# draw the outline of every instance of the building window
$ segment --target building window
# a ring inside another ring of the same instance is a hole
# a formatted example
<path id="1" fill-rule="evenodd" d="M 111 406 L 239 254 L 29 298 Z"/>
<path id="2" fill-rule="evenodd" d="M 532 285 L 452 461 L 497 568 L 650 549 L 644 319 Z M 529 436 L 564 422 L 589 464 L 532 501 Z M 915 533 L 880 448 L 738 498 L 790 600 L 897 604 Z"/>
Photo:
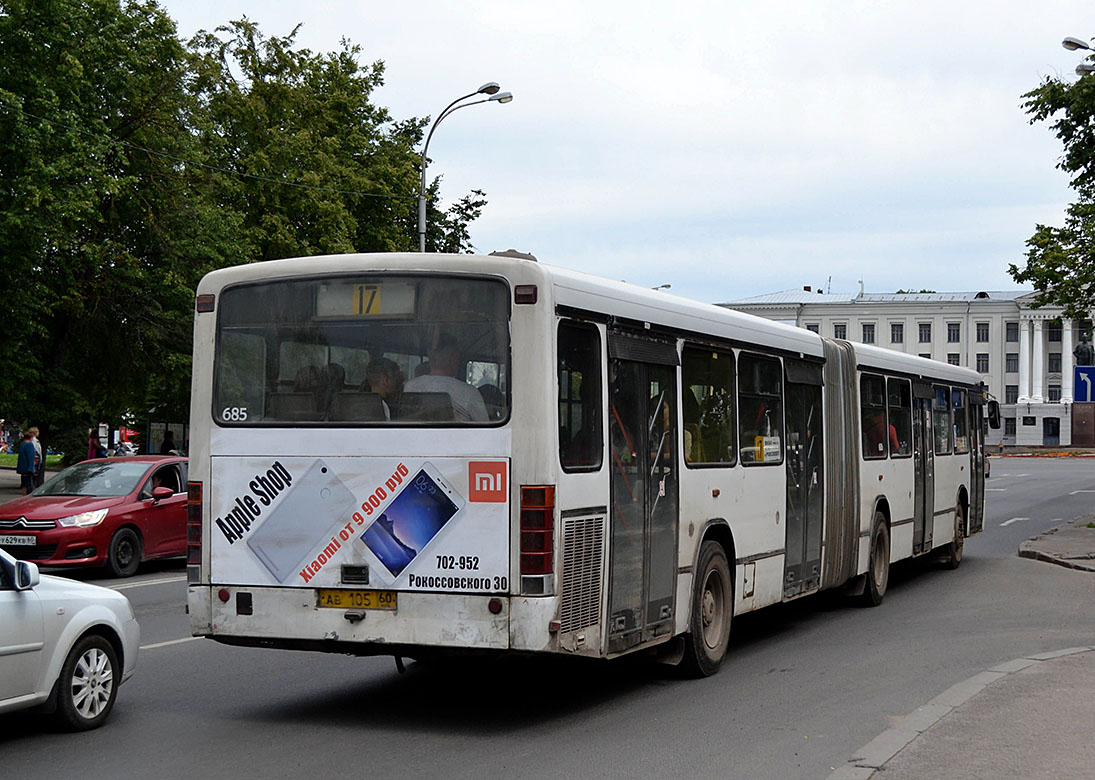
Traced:
<path id="1" fill-rule="evenodd" d="M 959 343 L 961 338 L 961 324 L 952 322 L 947 324 L 947 339 L 948 343 Z"/>
<path id="2" fill-rule="evenodd" d="M 1005 358 L 1006 361 L 1005 372 L 1016 373 L 1019 371 L 1019 358 L 1018 353 L 1006 353 Z"/>
<path id="3" fill-rule="evenodd" d="M 819 333 L 819 323 L 807 323 L 805 327 L 809 331 L 815 333 Z"/>
<path id="4" fill-rule="evenodd" d="M 1057 384 L 1050 384 L 1048 387 L 1048 396 L 1047 401 L 1053 403 L 1061 401 L 1061 385 Z"/>
<path id="5" fill-rule="evenodd" d="M 903 323 L 891 323 L 891 343 L 903 343 L 904 339 L 904 330 Z"/>
<path id="6" fill-rule="evenodd" d="M 862 342 L 866 344 L 871 344 L 875 343 L 875 325 L 872 323 L 864 323 L 862 326 Z"/>
<path id="7" fill-rule="evenodd" d="M 1052 352 L 1048 354 L 1048 372 L 1053 373 L 1060 373 L 1062 369 L 1062 353 L 1056 352 L 1057 353 Z"/>
<path id="8" fill-rule="evenodd" d="M 1016 418 L 1012 417 L 1004 418 L 1004 434 L 1010 436 L 1016 436 Z"/>
<path id="9" fill-rule="evenodd" d="M 919 343 L 931 343 L 931 323 L 918 323 L 919 339 Z"/>
<path id="10" fill-rule="evenodd" d="M 976 325 L 976 340 L 980 343 L 989 343 L 989 322 L 978 322 Z"/>
<path id="11" fill-rule="evenodd" d="M 1019 322 L 1005 322 L 1006 338 L 1005 336 L 1007 342 L 1019 342 Z"/>
<path id="12" fill-rule="evenodd" d="M 957 366 L 961 365 L 960 360 L 960 353 L 947 353 L 947 363 L 951 365 Z"/>
<path id="13" fill-rule="evenodd" d="M 989 357 L 988 353 L 977 353 L 976 358 L 976 370 L 980 373 L 989 373 Z"/>
<path id="14" fill-rule="evenodd" d="M 837 339 L 847 339 L 847 327 L 845 323 L 834 323 L 833 328 L 833 337 Z"/>
<path id="15" fill-rule="evenodd" d="M 1019 390 L 1017 385 L 1005 385 L 1005 404 L 1016 404 L 1018 401 Z"/>
<path id="16" fill-rule="evenodd" d="M 1062 342 L 1062 324 L 1059 320 L 1047 323 L 1047 337 L 1049 342 Z"/>

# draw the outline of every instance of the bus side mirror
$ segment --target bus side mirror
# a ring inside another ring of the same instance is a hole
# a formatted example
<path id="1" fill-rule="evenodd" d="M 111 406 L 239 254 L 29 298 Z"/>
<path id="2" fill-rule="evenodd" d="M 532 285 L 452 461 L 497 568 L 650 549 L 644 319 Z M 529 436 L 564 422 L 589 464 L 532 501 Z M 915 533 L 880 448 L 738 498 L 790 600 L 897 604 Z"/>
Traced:
<path id="1" fill-rule="evenodd" d="M 1000 429 L 1000 407 L 998 401 L 990 400 L 988 403 L 988 415 L 990 428 L 995 429 Z"/>

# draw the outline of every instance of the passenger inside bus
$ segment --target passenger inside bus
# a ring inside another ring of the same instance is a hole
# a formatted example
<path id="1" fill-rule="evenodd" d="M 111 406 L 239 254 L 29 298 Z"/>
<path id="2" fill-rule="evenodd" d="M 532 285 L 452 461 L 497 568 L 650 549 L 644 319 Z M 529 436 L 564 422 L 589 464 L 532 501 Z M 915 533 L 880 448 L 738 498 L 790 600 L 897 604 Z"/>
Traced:
<path id="1" fill-rule="evenodd" d="M 458 346 L 454 337 L 447 333 L 442 333 L 439 337 L 436 345 L 429 355 L 429 373 L 410 380 L 403 389 L 405 393 L 446 393 L 451 401 L 454 420 L 486 422 L 488 418 L 486 406 L 481 395 L 475 388 L 459 377 L 461 372 L 462 362 Z"/>
<path id="2" fill-rule="evenodd" d="M 870 412 L 864 420 L 863 430 L 864 434 L 864 440 L 863 444 L 865 457 L 882 457 L 886 455 L 885 445 L 888 437 L 891 453 L 897 453 L 901 451 L 896 429 L 893 424 L 886 425 L 885 409 L 878 409 Z"/>
<path id="3" fill-rule="evenodd" d="M 393 416 L 398 416 L 401 398 L 403 393 L 403 374 L 398 364 L 388 358 L 378 357 L 371 361 L 366 371 L 366 377 L 361 386 L 362 391 L 375 393 L 380 396 L 384 409 L 385 420 L 391 420 Z"/>

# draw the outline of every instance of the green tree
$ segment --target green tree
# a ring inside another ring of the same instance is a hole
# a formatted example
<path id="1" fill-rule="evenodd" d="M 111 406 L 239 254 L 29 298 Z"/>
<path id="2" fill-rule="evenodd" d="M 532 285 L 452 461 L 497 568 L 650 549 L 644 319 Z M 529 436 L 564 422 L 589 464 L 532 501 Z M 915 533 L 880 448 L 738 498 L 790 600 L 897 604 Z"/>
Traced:
<path id="1" fill-rule="evenodd" d="M 1061 227 L 1038 224 L 1034 233 L 1027 241 L 1026 264 L 1021 268 L 1015 264 L 1009 264 L 1009 273 L 1018 282 L 1032 284 L 1036 290 L 1036 305 L 1060 305 L 1068 317 L 1084 319 L 1095 305 L 1095 77 L 1087 75 L 1071 83 L 1057 77 L 1047 77 L 1040 86 L 1024 95 L 1023 109 L 1031 116 L 1031 123 L 1048 122 L 1065 149 L 1057 167 L 1071 175 L 1071 186 L 1077 194 L 1077 200 L 1067 207 L 1064 223 Z"/>
<path id="2" fill-rule="evenodd" d="M 181 43 L 173 20 L 152 0 L 0 0 L 0 217 L 0 287 L 9 310 L 0 352 L 6 371 L 0 372 L 0 416 L 41 426 L 43 439 L 76 455 L 82 450 L 87 426 L 155 408 L 158 419 L 181 420 L 188 416 L 193 290 L 204 272 L 228 265 L 324 252 L 412 250 L 416 245 L 416 193 L 424 118 L 397 121 L 369 99 L 383 79 L 383 64 L 359 65 L 360 49 L 344 41 L 338 52 L 320 55 L 295 47 L 294 36 L 266 38 L 245 18 Z M 478 190 L 457 200 L 445 213 L 430 205 L 429 248 L 468 252 L 468 228 L 486 202 Z M 441 196 L 436 178 L 429 187 L 434 202 Z"/>
<path id="3" fill-rule="evenodd" d="M 93 420 L 115 420 L 145 402 L 151 379 L 188 345 L 192 291 L 198 271 L 182 248 L 201 247 L 203 256 L 217 256 L 232 235 L 222 224 L 204 218 L 202 198 L 177 161 L 196 155 L 195 138 L 187 131 L 186 52 L 175 36 L 174 23 L 153 3 L 118 4 L 117 0 L 2 0 L 0 8 L 0 136 L 0 257 L 5 271 L 0 282 L 10 313 L 0 350 L 6 370 L 0 373 L 0 391 L 8 418 L 38 423 L 45 439 L 72 452 Z"/>

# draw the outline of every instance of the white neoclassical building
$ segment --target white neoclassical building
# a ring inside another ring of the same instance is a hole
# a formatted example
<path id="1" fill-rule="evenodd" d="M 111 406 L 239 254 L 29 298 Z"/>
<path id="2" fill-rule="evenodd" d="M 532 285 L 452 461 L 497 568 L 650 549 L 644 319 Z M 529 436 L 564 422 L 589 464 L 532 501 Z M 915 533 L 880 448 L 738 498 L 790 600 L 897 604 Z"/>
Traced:
<path id="1" fill-rule="evenodd" d="M 870 293 L 825 293 L 806 287 L 801 290 L 786 291 L 727 302 L 720 305 L 809 329 L 822 335 L 873 344 L 974 369 L 980 373 L 990 393 L 1001 403 L 1003 425 L 998 431 L 989 430 L 988 443 L 1021 446 L 1095 446 L 1095 394 L 1095 371 L 1075 368 L 1074 349 L 1091 341 L 1091 320 L 1076 321 L 1063 318 L 1060 307 L 1033 308 L 1035 294 L 1027 291 L 884 294 Z"/>

